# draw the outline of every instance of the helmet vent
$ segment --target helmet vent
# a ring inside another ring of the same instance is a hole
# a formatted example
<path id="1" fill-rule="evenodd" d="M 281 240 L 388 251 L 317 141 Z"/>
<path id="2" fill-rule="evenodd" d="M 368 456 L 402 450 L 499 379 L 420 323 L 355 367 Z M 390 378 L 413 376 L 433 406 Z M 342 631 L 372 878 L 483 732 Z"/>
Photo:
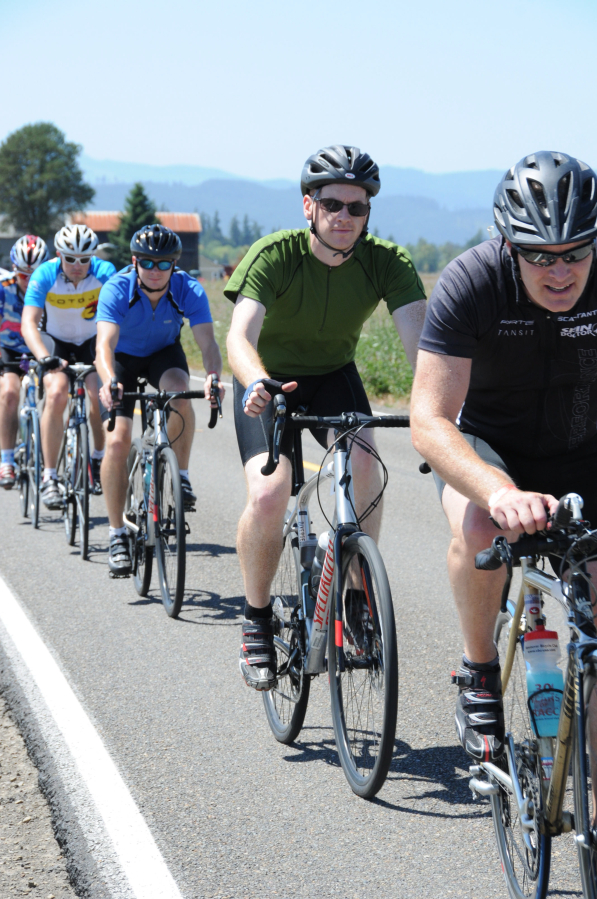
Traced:
<path id="1" fill-rule="evenodd" d="M 568 205 L 568 199 L 570 191 L 571 179 L 571 174 L 568 173 L 562 177 L 558 184 L 558 202 L 560 209 L 562 212 L 566 210 Z"/>
<path id="2" fill-rule="evenodd" d="M 515 205 L 517 205 L 520 209 L 524 209 L 524 205 L 518 191 L 514 189 L 507 189 L 507 193 L 510 198 Z"/>
<path id="3" fill-rule="evenodd" d="M 582 188 L 581 199 L 581 203 L 585 203 L 590 202 L 593 198 L 595 191 L 595 178 L 588 178 L 584 183 Z"/>
<path id="4" fill-rule="evenodd" d="M 535 229 L 521 227 L 517 225 L 513 225 L 513 230 L 518 234 L 523 234 L 536 235 L 537 233 Z"/>
<path id="5" fill-rule="evenodd" d="M 531 179 L 528 180 L 528 185 L 533 195 L 533 198 L 541 209 L 547 211 L 547 203 L 544 190 L 543 185 L 536 181 Z"/>

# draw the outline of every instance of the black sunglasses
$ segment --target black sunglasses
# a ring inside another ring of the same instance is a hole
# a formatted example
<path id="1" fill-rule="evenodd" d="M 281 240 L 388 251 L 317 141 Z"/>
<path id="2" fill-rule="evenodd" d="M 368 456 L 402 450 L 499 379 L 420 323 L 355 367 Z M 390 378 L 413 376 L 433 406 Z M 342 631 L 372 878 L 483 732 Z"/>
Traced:
<path id="1" fill-rule="evenodd" d="M 157 266 L 160 271 L 169 271 L 175 263 L 175 260 L 157 260 L 149 258 L 138 259 L 139 266 L 146 270 L 150 270 Z"/>
<path id="2" fill-rule="evenodd" d="M 73 264 L 78 262 L 84 265 L 90 263 L 92 256 L 78 256 L 64 255 L 63 257 L 64 261 L 70 264 Z"/>
<path id="3" fill-rule="evenodd" d="M 589 256 L 593 250 L 594 244 L 594 240 L 582 245 L 575 249 L 559 253 L 542 252 L 514 245 L 512 245 L 513 249 L 528 262 L 533 265 L 544 267 L 552 266 L 558 259 L 562 259 L 566 264 L 573 264 L 583 260 Z"/>
<path id="4" fill-rule="evenodd" d="M 357 201 L 345 203 L 337 199 L 331 198 L 321 198 L 313 197 L 314 201 L 319 203 L 328 213 L 336 213 L 341 211 L 345 206 L 352 217 L 364 217 L 370 212 L 370 204 Z"/>

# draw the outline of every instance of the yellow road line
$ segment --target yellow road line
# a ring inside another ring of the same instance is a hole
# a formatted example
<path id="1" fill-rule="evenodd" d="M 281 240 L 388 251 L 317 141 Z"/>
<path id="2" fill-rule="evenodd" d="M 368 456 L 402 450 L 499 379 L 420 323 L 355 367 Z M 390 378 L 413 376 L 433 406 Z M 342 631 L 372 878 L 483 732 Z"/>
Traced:
<path id="1" fill-rule="evenodd" d="M 304 468 L 308 469 L 308 470 L 316 472 L 320 471 L 321 467 L 321 466 L 307 461 L 303 461 L 303 464 Z"/>

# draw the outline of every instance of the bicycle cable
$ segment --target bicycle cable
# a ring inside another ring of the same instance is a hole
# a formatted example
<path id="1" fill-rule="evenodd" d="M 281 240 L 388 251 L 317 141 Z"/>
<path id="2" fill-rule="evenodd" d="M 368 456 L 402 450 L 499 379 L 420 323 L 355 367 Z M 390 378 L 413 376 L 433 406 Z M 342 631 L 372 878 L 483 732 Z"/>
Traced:
<path id="1" fill-rule="evenodd" d="M 381 466 L 383 474 L 381 490 L 377 496 L 372 500 L 363 513 L 359 516 L 349 494 L 348 499 L 358 527 L 362 529 L 362 523 L 375 509 L 380 503 L 387 486 L 389 478 L 387 469 L 376 449 L 371 445 L 358 440 L 358 434 L 368 426 L 366 422 L 341 433 L 335 439 L 328 447 L 323 458 L 317 480 L 317 498 L 320 509 L 327 524 L 332 528 L 332 523 L 327 516 L 322 504 L 320 489 L 321 473 L 325 465 L 327 457 L 335 450 L 336 445 L 341 439 L 349 438 L 350 442 L 346 458 L 348 462 L 352 453 L 352 449 L 355 442 L 358 446 L 371 455 Z"/>

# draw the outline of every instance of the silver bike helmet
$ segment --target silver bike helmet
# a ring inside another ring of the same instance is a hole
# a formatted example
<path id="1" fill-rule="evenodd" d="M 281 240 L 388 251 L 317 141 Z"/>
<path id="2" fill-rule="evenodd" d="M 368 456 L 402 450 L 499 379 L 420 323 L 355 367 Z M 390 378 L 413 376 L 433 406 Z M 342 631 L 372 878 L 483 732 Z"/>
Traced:
<path id="1" fill-rule="evenodd" d="M 379 168 L 369 155 L 361 152 L 359 148 L 342 145 L 334 145 L 320 150 L 308 158 L 303 168 L 301 176 L 301 189 L 304 197 L 311 190 L 318 189 L 328 184 L 343 183 L 363 187 L 372 196 L 376 196 L 380 189 Z"/>
<path id="2" fill-rule="evenodd" d="M 501 234 L 512 243 L 534 246 L 543 245 L 557 245 L 592 240 L 597 234 L 597 179 L 594 171 L 585 163 L 571 156 L 559 152 L 541 151 L 525 157 L 506 173 L 496 189 L 494 197 L 494 216 L 496 225 Z"/>
<path id="3" fill-rule="evenodd" d="M 49 259 L 49 252 L 45 242 L 40 236 L 28 234 L 18 239 L 11 249 L 10 254 L 10 258 L 13 265 L 18 271 L 26 274 L 30 274 L 42 263 Z"/>
<path id="4" fill-rule="evenodd" d="M 57 232 L 54 239 L 54 243 L 56 251 L 77 256 L 86 255 L 91 255 L 99 244 L 98 238 L 94 231 L 87 226 L 82 224 L 75 224 L 71 225 L 66 225 Z"/>

